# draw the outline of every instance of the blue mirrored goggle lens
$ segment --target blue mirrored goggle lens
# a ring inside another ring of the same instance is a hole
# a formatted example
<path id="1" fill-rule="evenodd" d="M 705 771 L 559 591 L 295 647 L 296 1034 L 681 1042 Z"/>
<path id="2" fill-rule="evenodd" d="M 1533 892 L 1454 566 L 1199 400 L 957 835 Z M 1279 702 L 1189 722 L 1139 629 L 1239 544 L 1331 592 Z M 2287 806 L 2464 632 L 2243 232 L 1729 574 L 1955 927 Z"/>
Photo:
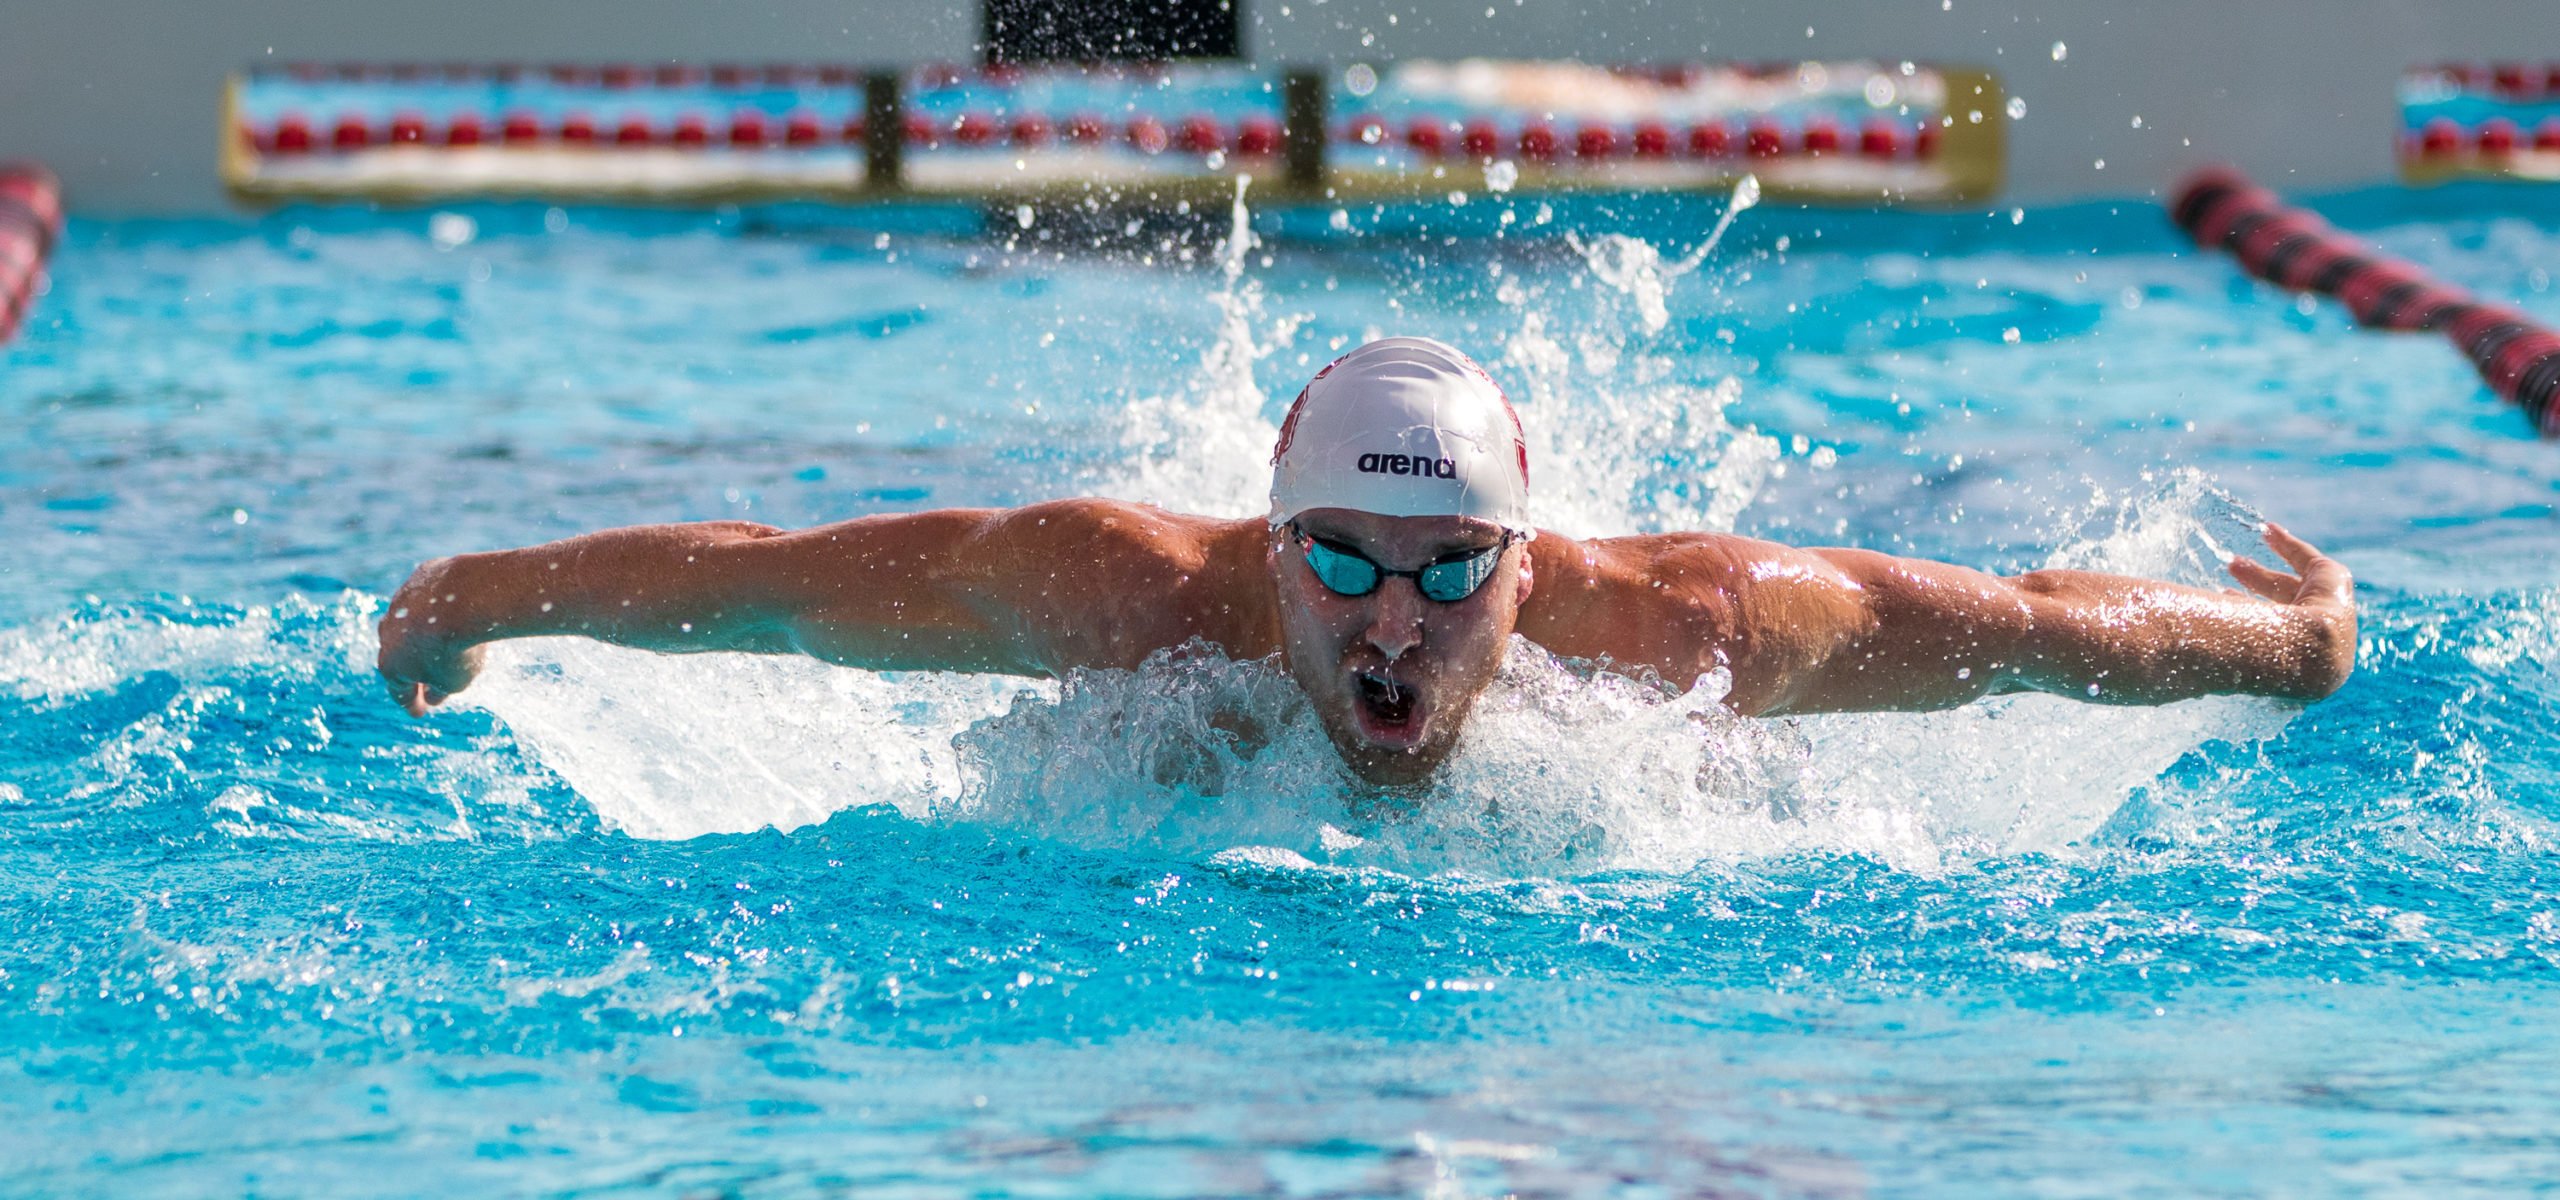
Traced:
<path id="1" fill-rule="evenodd" d="M 1377 565 L 1359 556 L 1340 552 L 1322 543 L 1311 539 L 1307 542 L 1306 561 L 1318 579 L 1328 590 L 1347 597 L 1365 596 L 1381 585 L 1382 577 Z"/>
<path id="2" fill-rule="evenodd" d="M 1417 588 L 1425 597 L 1438 602 L 1453 602 L 1464 599 L 1475 591 L 1492 575 L 1503 548 L 1499 545 L 1465 558 L 1435 563 L 1424 567 L 1417 576 Z"/>
<path id="3" fill-rule="evenodd" d="M 1491 577 L 1509 540 L 1465 557 L 1433 563 L 1415 572 L 1389 572 L 1360 555 L 1335 548 L 1312 538 L 1306 538 L 1306 562 L 1326 589 L 1347 597 L 1366 596 L 1378 588 L 1389 573 L 1413 576 L 1420 593 L 1435 602 L 1452 603 L 1467 598 Z"/>

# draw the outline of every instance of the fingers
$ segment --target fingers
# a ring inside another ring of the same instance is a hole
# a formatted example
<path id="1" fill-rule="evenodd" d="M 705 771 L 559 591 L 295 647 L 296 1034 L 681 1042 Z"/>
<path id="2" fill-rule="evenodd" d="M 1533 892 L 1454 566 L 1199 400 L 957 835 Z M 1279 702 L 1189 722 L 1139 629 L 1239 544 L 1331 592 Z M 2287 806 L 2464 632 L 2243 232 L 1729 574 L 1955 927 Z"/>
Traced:
<path id="1" fill-rule="evenodd" d="M 2302 581 L 2295 576 L 2277 571 L 2245 558 L 2233 557 L 2225 567 L 2233 578 L 2255 595 L 2280 603 L 2292 604 L 2298 597 Z"/>
<path id="2" fill-rule="evenodd" d="M 2252 591 L 2264 591 L 2273 583 L 2281 583 L 2287 596 L 2291 595 L 2302 580 L 2251 558 L 2233 558 L 2224 568 Z"/>
<path id="3" fill-rule="evenodd" d="M 2322 557 L 2317 550 L 2271 520 L 2262 527 L 2262 536 L 2269 547 L 2287 563 L 2298 571 L 2303 570 L 2309 563 Z"/>
<path id="4" fill-rule="evenodd" d="M 2343 566 L 2273 522 L 2265 525 L 2264 536 L 2268 545 L 2301 575 L 2301 583 L 2294 596 L 2294 602 L 2319 601 L 2346 606 L 2352 603 L 2353 583 L 2351 574 Z"/>
<path id="5" fill-rule="evenodd" d="M 421 682 L 402 682 L 385 680 L 392 698 L 410 717 L 425 717 L 433 707 L 443 704 L 450 698 L 449 694 L 438 691 Z"/>

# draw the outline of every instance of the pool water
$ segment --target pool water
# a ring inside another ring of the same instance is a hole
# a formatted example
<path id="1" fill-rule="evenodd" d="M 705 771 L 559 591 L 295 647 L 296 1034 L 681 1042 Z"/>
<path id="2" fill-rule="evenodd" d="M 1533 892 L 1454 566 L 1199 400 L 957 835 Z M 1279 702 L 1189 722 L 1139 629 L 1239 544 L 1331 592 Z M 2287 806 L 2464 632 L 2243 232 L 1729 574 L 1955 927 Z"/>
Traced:
<path id="1" fill-rule="evenodd" d="M 2560 771 L 2555 459 L 2439 339 L 2371 335 L 2184 247 L 2150 200 L 1937 216 L 1754 209 L 1700 259 L 1716 203 L 1478 196 L 1403 210 L 1205 213 L 1188 223 L 788 209 L 682 214 L 506 207 L 73 222 L 43 305 L 0 369 L 0 922 L 0 1192 L 58 1194 L 2135 1195 L 2491 1194 L 2542 1184 L 2560 1168 Z M 1699 527 L 1927 555 L 2005 571 L 2062 562 L 2204 581 L 2260 514 L 2284 521 L 2359 572 L 2365 620 L 2354 681 L 2309 709 L 2231 698 L 2137 711 L 2018 696 L 1948 713 L 1747 722 L 1721 713 L 1716 679 L 1671 696 L 1518 646 L 1458 758 L 1427 796 L 1390 802 L 1351 786 L 1274 667 L 1195 654 L 1059 682 L 867 673 L 727 655 L 660 657 L 564 640 L 510 644 L 454 710 L 412 722 L 385 701 L 369 667 L 381 601 L 420 559 L 635 522 L 742 517 L 792 526 L 875 512 L 1103 492 L 1229 515 L 1257 511 L 1273 422 L 1303 379 L 1342 348 L 1390 331 L 1444 336 L 1483 358 L 1523 407 L 1542 521 L 1572 534 Z M 2316 200 L 2339 223 L 2463 286 L 2559 322 L 2560 221 L 2500 191 L 2371 192 Z M 1275 735 L 1243 749 L 1211 717 L 1243 711 Z"/>

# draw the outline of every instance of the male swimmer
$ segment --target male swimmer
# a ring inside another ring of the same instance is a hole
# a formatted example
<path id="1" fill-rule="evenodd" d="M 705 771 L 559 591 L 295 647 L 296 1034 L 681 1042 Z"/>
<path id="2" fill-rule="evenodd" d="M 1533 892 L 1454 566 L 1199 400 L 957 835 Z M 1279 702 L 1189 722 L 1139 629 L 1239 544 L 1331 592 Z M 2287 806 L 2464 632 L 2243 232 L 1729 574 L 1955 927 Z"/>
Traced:
<path id="1" fill-rule="evenodd" d="M 1528 458 L 1515 413 L 1482 367 L 1438 341 L 1397 336 L 1358 347 L 1318 374 L 1295 401 L 1278 440 L 1268 517 L 1225 521 L 1102 498 L 866 517 L 797 532 L 737 521 L 617 528 L 529 548 L 456 556 L 422 565 L 395 595 L 380 628 L 379 668 L 393 696 L 414 716 L 470 685 L 490 641 L 570 634 L 653 650 L 800 653 L 858 668 L 1057 674 L 1076 668 L 1135 668 L 1153 652 L 1200 638 L 1239 660 L 1279 655 L 1351 769 L 1373 784 L 1417 783 L 1451 753 L 1515 631 L 1551 651 L 1687 684 L 1720 665 L 1732 672 L 1728 704 L 1742 715 L 1952 707 L 1985 695 L 2032 689 L 2109 703 L 2146 704 L 2227 692 L 2312 700 L 2334 692 L 2352 671 L 2356 620 L 2348 571 L 2273 524 L 2264 536 L 2294 575 L 2235 558 L 2228 569 L 2245 594 L 2077 571 L 2034 571 L 2013 578 L 1855 549 L 1802 549 L 1720 533 L 1681 533 L 1580 540 L 1537 531 L 1527 520 Z"/>

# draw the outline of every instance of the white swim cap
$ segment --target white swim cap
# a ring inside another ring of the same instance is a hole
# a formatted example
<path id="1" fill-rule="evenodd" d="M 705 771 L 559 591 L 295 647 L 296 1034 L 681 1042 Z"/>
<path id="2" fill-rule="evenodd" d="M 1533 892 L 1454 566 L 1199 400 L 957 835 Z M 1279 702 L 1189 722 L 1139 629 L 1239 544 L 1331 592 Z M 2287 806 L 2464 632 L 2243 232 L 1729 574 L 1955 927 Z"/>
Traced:
<path id="1" fill-rule="evenodd" d="M 1426 338 L 1394 337 L 1368 343 L 1335 360 L 1309 383 L 1290 408 L 1274 453 L 1270 522 L 1276 528 L 1311 508 L 1338 508 L 1389 516 L 1463 516 L 1482 519 L 1531 538 L 1535 534 L 1527 512 L 1527 451 L 1518 418 L 1499 388 L 1478 364 L 1445 343 Z"/>

